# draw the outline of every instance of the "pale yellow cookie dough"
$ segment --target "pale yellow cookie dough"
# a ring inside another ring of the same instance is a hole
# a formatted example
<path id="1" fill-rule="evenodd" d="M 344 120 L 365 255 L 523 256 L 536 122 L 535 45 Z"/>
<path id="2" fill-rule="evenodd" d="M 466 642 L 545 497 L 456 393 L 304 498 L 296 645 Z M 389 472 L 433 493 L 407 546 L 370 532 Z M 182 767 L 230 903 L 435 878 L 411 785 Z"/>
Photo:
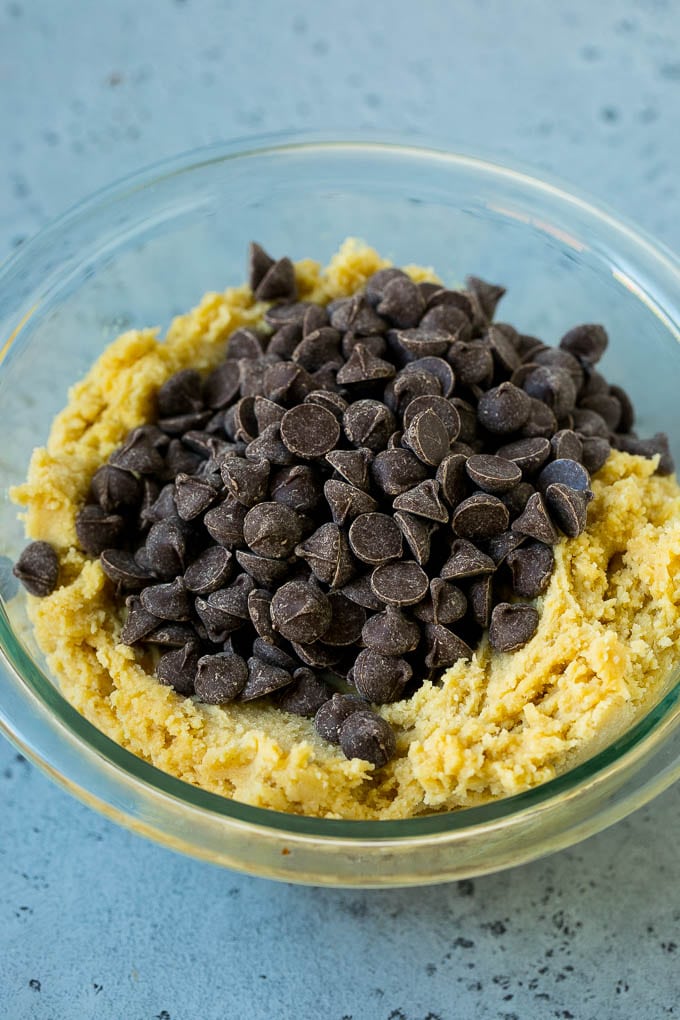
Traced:
<path id="1" fill-rule="evenodd" d="M 118 338 L 70 393 L 68 406 L 54 421 L 47 448 L 34 451 L 27 481 L 12 494 L 25 509 L 27 535 L 53 543 L 62 559 L 61 586 L 47 599 L 27 598 L 37 638 L 66 698 L 96 726 L 129 750 L 189 783 L 250 804 L 302 814 L 360 819 L 387 819 L 465 807 L 523 791 L 549 779 L 606 744 L 657 698 L 668 682 L 680 645 L 680 490 L 674 479 L 654 476 L 655 462 L 615 452 L 595 478 L 587 534 L 556 546 L 556 567 L 547 594 L 537 601 L 541 622 L 536 636 L 516 654 L 491 654 L 485 643 L 470 662 L 460 661 L 435 685 L 426 682 L 411 699 L 379 709 L 396 729 L 399 749 L 394 760 L 377 773 L 365 761 L 350 760 L 316 735 L 312 722 L 259 703 L 206 706 L 162 686 L 143 667 L 140 654 L 118 642 L 122 611 L 99 565 L 78 551 L 73 523 L 94 472 L 133 427 L 149 417 L 156 388 L 175 371 L 191 365 L 206 370 L 221 360 L 229 334 L 237 327 L 258 322 L 264 309 L 244 287 L 206 295 L 196 310 L 175 320 L 163 342 L 154 330 L 131 331 Z M 349 240 L 325 270 L 309 260 L 296 265 L 300 298 L 324 301 L 353 292 L 385 262 L 373 251 Z M 412 269 L 413 279 L 434 279 L 431 271 Z"/>

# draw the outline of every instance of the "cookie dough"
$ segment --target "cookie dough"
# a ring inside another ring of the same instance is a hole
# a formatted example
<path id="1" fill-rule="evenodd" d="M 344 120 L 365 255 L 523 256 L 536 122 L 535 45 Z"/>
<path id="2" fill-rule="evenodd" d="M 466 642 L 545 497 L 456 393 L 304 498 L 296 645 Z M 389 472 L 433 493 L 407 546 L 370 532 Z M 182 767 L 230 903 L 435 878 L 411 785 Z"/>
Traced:
<path id="1" fill-rule="evenodd" d="M 260 703 L 211 706 L 180 696 L 154 679 L 140 652 L 119 643 L 122 610 L 99 564 L 83 555 L 76 544 L 75 517 L 85 497 L 91 476 L 131 428 L 150 417 L 155 391 L 173 373 L 188 366 L 208 370 L 222 359 L 229 335 L 238 327 L 258 323 L 266 306 L 255 302 L 247 286 L 206 295 L 195 310 L 174 320 L 164 341 L 151 329 L 127 332 L 108 347 L 83 381 L 72 387 L 67 408 L 55 419 L 46 448 L 34 451 L 26 483 L 11 493 L 24 510 L 28 537 L 53 543 L 61 560 L 61 587 L 44 599 L 27 596 L 37 640 L 66 698 L 91 722 L 125 748 L 184 781 L 249 804 L 301 814 L 350 819 L 391 819 L 471 806 L 520 792 L 550 779 L 609 743 L 662 694 L 677 660 L 680 637 L 680 490 L 674 478 L 654 476 L 655 461 L 615 452 L 594 479 L 588 530 L 577 539 L 557 543 L 555 568 L 547 593 L 537 601 L 541 621 L 535 637 L 517 653 L 493 655 L 485 642 L 469 662 L 461 660 L 435 685 L 426 682 L 412 698 L 378 709 L 397 731 L 397 755 L 383 770 L 344 755 L 317 735 L 311 721 Z M 354 292 L 376 270 L 388 264 L 370 249 L 348 240 L 325 270 L 309 259 L 296 264 L 300 299 L 324 302 Z M 414 280 L 437 279 L 430 270 L 410 268 Z"/>

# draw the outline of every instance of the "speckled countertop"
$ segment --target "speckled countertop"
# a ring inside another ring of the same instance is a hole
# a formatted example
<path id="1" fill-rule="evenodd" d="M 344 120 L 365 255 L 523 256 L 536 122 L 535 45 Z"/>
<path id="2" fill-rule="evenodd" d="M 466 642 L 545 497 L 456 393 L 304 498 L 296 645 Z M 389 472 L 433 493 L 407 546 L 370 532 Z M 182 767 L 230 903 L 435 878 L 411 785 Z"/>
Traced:
<path id="1" fill-rule="evenodd" d="M 0 1016 L 9 1020 L 232 1020 L 317 1020 L 532 1020 L 545 1017 L 654 1020 L 680 1014 L 680 789 L 676 786 L 634 816 L 572 850 L 502 874 L 437 888 L 387 892 L 304 889 L 243 877 L 164 851 L 110 824 L 60 791 L 5 743 L 0 741 Z M 371 128 L 411 133 L 512 157 L 559 174 L 611 203 L 675 248 L 680 249 L 680 9 L 674 0 L 456 0 L 387 3 L 250 0 L 117 0 L 0 0 L 0 254 L 7 252 L 84 194 L 162 156 L 217 140 L 284 128 Z"/>

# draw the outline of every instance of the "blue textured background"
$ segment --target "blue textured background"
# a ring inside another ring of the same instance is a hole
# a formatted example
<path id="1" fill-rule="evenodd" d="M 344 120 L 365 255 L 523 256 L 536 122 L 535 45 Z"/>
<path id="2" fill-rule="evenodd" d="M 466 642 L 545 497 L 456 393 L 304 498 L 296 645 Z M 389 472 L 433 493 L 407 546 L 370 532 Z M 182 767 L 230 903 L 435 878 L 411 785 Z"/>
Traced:
<path id="1" fill-rule="evenodd" d="M 680 788 L 676 787 L 623 823 L 571 850 L 504 874 L 427 890 L 362 892 L 304 889 L 243 877 L 180 857 L 122 831 L 75 802 L 0 741 L 0 1017 L 10 1020 L 220 1020 L 224 1018 L 364 1020 L 530 1020 L 543 1017 L 654 1020 L 680 1014 Z M 680 9 L 674 0 L 426 0 L 403 2 L 232 0 L 0 0 L 0 253 L 4 254 L 81 196 L 148 162 L 207 142 L 281 128 L 371 128 L 424 133 L 445 143 L 484 149 L 551 169 L 613 205 L 680 250 Z"/>

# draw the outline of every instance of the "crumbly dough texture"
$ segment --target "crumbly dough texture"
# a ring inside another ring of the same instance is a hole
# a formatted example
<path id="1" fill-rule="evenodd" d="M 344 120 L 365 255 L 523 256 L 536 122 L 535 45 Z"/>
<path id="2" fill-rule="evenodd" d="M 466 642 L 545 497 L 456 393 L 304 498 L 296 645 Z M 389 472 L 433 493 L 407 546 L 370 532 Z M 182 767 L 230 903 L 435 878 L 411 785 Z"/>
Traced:
<path id="1" fill-rule="evenodd" d="M 68 405 L 54 421 L 47 447 L 34 450 L 27 482 L 14 490 L 12 496 L 24 509 L 27 535 L 53 543 L 61 559 L 61 586 L 47 599 L 27 598 L 37 640 L 66 698 L 92 723 L 128 750 L 187 782 L 249 804 L 300 814 L 357 819 L 391 819 L 470 806 L 523 791 L 550 779 L 607 744 L 659 697 L 670 677 L 680 639 L 680 490 L 674 478 L 654 476 L 655 461 L 614 452 L 594 480 L 587 533 L 556 545 L 556 566 L 546 595 L 536 601 L 541 620 L 536 636 L 516 654 L 493 654 L 484 642 L 471 662 L 459 661 L 434 685 L 427 681 L 412 698 L 378 709 L 397 731 L 398 755 L 381 771 L 358 759 L 348 760 L 316 734 L 311 720 L 284 713 L 267 704 L 203 705 L 157 683 L 141 653 L 118 642 L 122 619 L 121 606 L 99 564 L 78 551 L 74 518 L 85 497 L 91 476 L 132 428 L 151 417 L 155 390 L 175 371 L 190 366 L 208 370 L 222 359 L 231 331 L 258 322 L 265 310 L 246 286 L 206 295 L 196 309 L 175 319 L 163 342 L 152 329 L 126 332 L 107 348 L 85 378 L 71 389 Z M 325 269 L 308 259 L 295 266 L 301 299 L 324 302 L 356 291 L 374 271 L 388 264 L 369 248 L 348 240 Z M 431 270 L 409 268 L 413 279 L 436 279 Z"/>

